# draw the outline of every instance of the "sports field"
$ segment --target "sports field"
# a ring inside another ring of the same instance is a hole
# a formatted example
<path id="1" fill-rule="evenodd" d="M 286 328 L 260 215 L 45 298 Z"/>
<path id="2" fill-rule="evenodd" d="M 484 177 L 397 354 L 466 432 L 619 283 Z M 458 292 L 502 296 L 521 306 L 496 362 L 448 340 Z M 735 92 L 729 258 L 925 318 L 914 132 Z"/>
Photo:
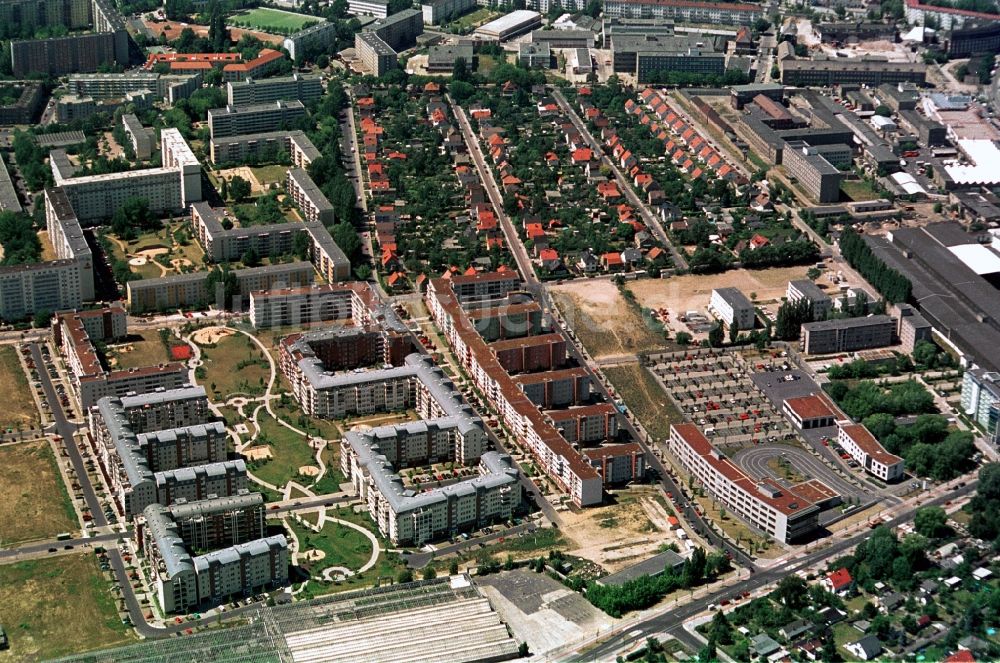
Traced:
<path id="1" fill-rule="evenodd" d="M 268 8 L 255 8 L 247 12 L 235 15 L 230 20 L 231 24 L 267 32 L 275 32 L 283 34 L 289 34 L 322 20 L 316 17 Z"/>

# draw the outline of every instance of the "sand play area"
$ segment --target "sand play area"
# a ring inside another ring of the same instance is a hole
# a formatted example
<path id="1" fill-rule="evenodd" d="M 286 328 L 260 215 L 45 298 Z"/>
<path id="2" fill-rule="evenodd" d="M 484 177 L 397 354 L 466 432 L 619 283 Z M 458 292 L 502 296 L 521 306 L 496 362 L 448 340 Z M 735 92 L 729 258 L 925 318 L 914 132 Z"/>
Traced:
<path id="1" fill-rule="evenodd" d="M 238 176 L 250 183 L 251 187 L 251 195 L 258 195 L 266 192 L 266 186 L 259 181 L 251 168 L 245 166 L 241 166 L 218 171 L 218 177 L 231 181 L 233 177 Z"/>
<path id="2" fill-rule="evenodd" d="M 309 549 L 300 555 L 307 561 L 312 562 L 316 562 L 320 561 L 325 558 L 325 554 L 322 550 L 314 549 Z"/>
<path id="3" fill-rule="evenodd" d="M 236 332 L 231 329 L 219 327 L 208 327 L 194 332 L 192 338 L 195 343 L 199 345 L 212 345 L 227 337 L 234 335 Z"/>
<path id="4" fill-rule="evenodd" d="M 315 477 L 319 475 L 320 471 L 318 467 L 313 466 L 303 466 L 299 467 L 298 471 L 300 475 L 308 477 Z"/>
<path id="5" fill-rule="evenodd" d="M 263 460 L 272 458 L 272 454 L 271 449 L 267 446 L 254 446 L 252 447 L 246 448 L 242 451 L 243 455 L 247 457 L 248 460 Z"/>

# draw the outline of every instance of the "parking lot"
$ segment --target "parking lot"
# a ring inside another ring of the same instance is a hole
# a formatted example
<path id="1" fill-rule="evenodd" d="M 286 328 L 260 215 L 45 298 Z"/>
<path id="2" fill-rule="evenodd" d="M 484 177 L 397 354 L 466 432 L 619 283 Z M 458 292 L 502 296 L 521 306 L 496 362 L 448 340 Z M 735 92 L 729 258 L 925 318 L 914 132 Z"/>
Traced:
<path id="1" fill-rule="evenodd" d="M 751 371 L 772 366 L 780 357 L 769 356 L 765 359 L 749 360 L 739 353 L 709 349 L 698 349 L 685 352 L 650 354 L 651 370 L 684 414 L 700 426 L 707 436 L 718 446 L 743 446 L 794 438 L 795 432 L 787 421 L 762 393 L 750 378 Z"/>

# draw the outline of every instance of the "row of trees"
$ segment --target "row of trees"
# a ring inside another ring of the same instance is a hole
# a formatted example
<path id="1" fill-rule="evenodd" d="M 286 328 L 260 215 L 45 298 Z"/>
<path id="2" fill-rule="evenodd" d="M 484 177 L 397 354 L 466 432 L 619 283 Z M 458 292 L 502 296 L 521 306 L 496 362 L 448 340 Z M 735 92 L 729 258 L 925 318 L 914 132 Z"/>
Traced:
<path id="1" fill-rule="evenodd" d="M 129 197 L 114 212 L 111 222 L 111 229 L 118 238 L 127 241 L 135 239 L 143 232 L 160 228 L 161 224 L 160 220 L 151 213 L 148 202 L 145 198 L 137 197 Z"/>
<path id="2" fill-rule="evenodd" d="M 849 264 L 861 274 L 890 303 L 898 303 L 907 301 L 911 295 L 912 286 L 909 280 L 902 274 L 886 265 L 884 261 L 877 257 L 861 236 L 850 228 L 844 228 L 840 236 L 839 245 L 842 254 Z"/>
<path id="3" fill-rule="evenodd" d="M 785 341 L 793 341 L 799 338 L 802 324 L 812 321 L 814 317 L 813 306 L 809 299 L 802 298 L 795 302 L 786 301 L 781 304 L 776 315 L 775 326 L 775 334 L 778 339 Z"/>
<path id="4" fill-rule="evenodd" d="M 731 568 L 730 562 L 724 555 L 715 553 L 708 555 L 700 548 L 696 548 L 692 555 L 678 572 L 668 567 L 663 573 L 652 577 L 644 575 L 620 585 L 602 585 L 595 581 L 590 582 L 586 589 L 586 596 L 591 603 L 611 616 L 617 618 L 628 612 L 653 606 L 668 594 L 679 589 L 689 589 L 714 579 Z"/>

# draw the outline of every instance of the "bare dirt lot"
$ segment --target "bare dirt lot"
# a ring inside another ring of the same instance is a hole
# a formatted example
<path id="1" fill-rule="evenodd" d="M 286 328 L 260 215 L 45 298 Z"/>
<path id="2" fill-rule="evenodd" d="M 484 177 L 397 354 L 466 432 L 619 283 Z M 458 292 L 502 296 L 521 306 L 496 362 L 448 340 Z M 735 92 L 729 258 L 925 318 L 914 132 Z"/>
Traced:
<path id="1" fill-rule="evenodd" d="M 616 286 L 608 280 L 594 280 L 568 283 L 551 287 L 550 291 L 570 327 L 595 359 L 617 355 L 638 353 L 667 346 L 661 335 L 646 326 L 636 311 L 623 299 Z"/>
<path id="2" fill-rule="evenodd" d="M 797 266 L 757 270 L 733 270 L 713 275 L 686 275 L 663 280 L 649 279 L 632 282 L 627 286 L 635 294 L 640 306 L 657 309 L 667 307 L 673 320 L 680 313 L 690 310 L 706 311 L 713 288 L 736 287 L 749 297 L 755 293 L 757 302 L 764 303 L 778 300 L 785 296 L 788 280 L 805 279 L 808 266 Z"/>
<path id="3" fill-rule="evenodd" d="M 561 515 L 563 522 L 562 531 L 569 533 L 575 547 L 568 550 L 569 554 L 590 560 L 600 565 L 610 572 L 616 572 L 648 557 L 666 543 L 676 542 L 674 535 L 670 532 L 667 519 L 670 514 L 661 503 L 654 498 L 655 490 L 647 488 L 635 488 L 617 495 L 618 503 L 577 512 L 568 512 Z"/>

